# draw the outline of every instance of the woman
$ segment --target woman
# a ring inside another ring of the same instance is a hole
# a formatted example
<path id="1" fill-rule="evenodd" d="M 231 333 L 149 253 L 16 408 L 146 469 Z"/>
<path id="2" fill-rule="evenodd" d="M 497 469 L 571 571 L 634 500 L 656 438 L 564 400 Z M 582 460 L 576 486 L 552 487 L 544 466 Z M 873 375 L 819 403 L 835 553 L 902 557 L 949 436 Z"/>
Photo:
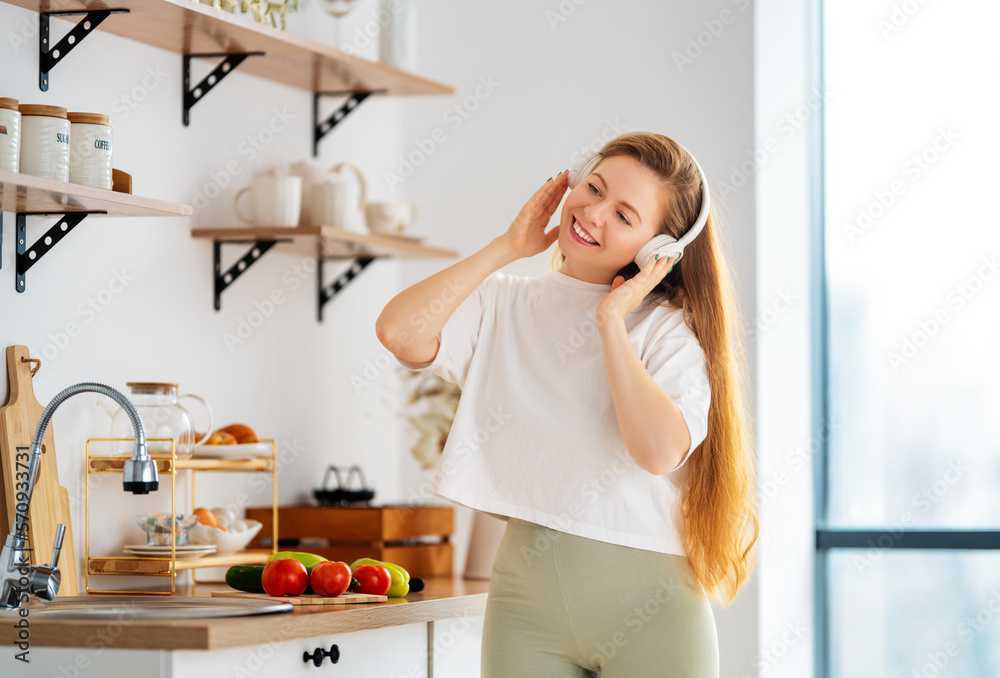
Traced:
<path id="1" fill-rule="evenodd" d="M 387 304 L 375 326 L 380 341 L 409 369 L 431 372 L 460 385 L 464 392 L 434 482 L 435 494 L 508 521 L 492 571 L 482 646 L 483 677 L 564 676 L 711 678 L 719 675 L 717 633 L 707 594 L 731 603 L 753 569 L 758 528 L 753 461 L 744 398 L 746 371 L 732 289 L 711 216 L 678 257 L 650 257 L 639 266 L 633 261 L 642 247 L 660 233 L 679 240 L 698 219 L 706 192 L 698 164 L 679 144 L 662 135 L 636 132 L 609 141 L 566 197 L 557 228 L 545 230 L 568 187 L 568 173 L 562 173 L 539 188 L 506 231 L 473 255 L 400 293 Z M 558 240 L 554 270 L 536 279 L 497 272 L 515 259 L 537 255 Z"/>

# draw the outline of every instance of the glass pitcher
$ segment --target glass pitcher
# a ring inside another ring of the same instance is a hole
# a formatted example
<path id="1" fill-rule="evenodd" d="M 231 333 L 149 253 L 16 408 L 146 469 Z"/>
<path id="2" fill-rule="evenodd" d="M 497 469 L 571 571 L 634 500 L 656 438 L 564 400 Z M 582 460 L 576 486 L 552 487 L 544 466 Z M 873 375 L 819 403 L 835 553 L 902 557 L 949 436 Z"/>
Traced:
<path id="1" fill-rule="evenodd" d="M 212 429 L 212 410 L 205 400 L 197 395 L 189 394 L 178 395 L 178 383 L 129 382 L 125 385 L 130 389 L 129 400 L 135 405 L 145 430 L 149 455 L 170 456 L 170 442 L 149 440 L 155 438 L 173 438 L 177 458 L 191 457 L 195 448 L 210 437 Z M 180 403 L 180 398 L 191 398 L 201 402 L 209 416 L 205 433 L 197 440 L 192 416 Z M 134 439 L 134 434 L 127 412 L 119 408 L 112 413 L 111 437 Z M 132 454 L 132 443 L 115 442 L 115 453 L 125 457 Z"/>

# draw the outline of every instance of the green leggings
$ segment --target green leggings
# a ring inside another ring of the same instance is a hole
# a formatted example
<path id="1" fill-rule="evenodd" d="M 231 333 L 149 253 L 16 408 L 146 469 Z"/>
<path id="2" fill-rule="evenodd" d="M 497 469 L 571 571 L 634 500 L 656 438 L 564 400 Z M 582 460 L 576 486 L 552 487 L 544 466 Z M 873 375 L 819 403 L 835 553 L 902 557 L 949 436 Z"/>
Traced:
<path id="1" fill-rule="evenodd" d="M 631 548 L 572 535 L 510 517 L 492 569 L 482 642 L 482 678 L 639 678 L 657 676 L 676 678 L 717 678 L 719 674 L 718 640 L 714 617 L 706 595 L 694 582 L 686 557 Z"/>

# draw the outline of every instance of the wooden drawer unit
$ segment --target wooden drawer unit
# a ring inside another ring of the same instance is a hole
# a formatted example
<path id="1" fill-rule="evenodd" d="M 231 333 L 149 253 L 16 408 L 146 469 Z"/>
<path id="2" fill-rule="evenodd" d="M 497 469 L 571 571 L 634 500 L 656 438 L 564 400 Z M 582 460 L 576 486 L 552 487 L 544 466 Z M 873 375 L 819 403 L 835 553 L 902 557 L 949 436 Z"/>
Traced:
<path id="1" fill-rule="evenodd" d="M 450 540 L 454 529 L 454 509 L 449 506 L 398 506 L 344 508 L 340 507 L 281 506 L 278 510 L 278 532 L 282 541 L 298 539 L 309 545 L 293 546 L 279 545 L 279 550 L 301 550 L 350 563 L 359 558 L 367 557 L 398 564 L 417 577 L 452 574 L 454 550 Z M 270 518 L 270 507 L 249 507 L 246 511 L 246 518 L 261 521 L 264 525 L 253 544 L 259 546 L 262 540 L 269 545 L 272 538 L 271 522 L 260 517 Z M 326 545 L 310 545 L 324 539 Z"/>

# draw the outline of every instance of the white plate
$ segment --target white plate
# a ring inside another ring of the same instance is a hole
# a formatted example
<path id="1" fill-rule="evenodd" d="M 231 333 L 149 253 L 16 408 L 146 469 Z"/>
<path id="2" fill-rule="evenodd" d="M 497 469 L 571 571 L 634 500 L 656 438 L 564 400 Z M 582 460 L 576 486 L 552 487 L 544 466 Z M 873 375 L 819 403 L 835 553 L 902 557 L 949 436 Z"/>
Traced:
<path id="1" fill-rule="evenodd" d="M 171 552 L 171 546 L 126 545 L 122 550 L 127 554 L 142 557 L 158 557 L 169 556 Z M 176 559 L 191 559 L 200 557 L 214 553 L 216 549 L 215 545 L 189 545 L 185 546 L 175 546 Z"/>
<path id="2" fill-rule="evenodd" d="M 133 551 L 164 552 L 170 553 L 171 549 L 170 545 L 129 544 L 124 546 L 124 549 Z M 189 544 L 187 545 L 177 545 L 173 548 L 178 552 L 210 552 L 216 549 L 215 544 Z"/>
<path id="3" fill-rule="evenodd" d="M 208 458 L 238 458 L 245 459 L 260 455 L 272 455 L 272 442 L 259 442 L 255 443 L 230 445 L 202 445 L 195 448 L 193 454 L 194 457 Z"/>
<path id="4" fill-rule="evenodd" d="M 127 555 L 142 558 L 170 558 L 170 553 L 132 551 L 128 549 L 123 549 Z M 177 560 L 186 559 L 194 559 L 203 557 L 211 554 L 213 552 L 178 552 L 174 555 Z"/>

